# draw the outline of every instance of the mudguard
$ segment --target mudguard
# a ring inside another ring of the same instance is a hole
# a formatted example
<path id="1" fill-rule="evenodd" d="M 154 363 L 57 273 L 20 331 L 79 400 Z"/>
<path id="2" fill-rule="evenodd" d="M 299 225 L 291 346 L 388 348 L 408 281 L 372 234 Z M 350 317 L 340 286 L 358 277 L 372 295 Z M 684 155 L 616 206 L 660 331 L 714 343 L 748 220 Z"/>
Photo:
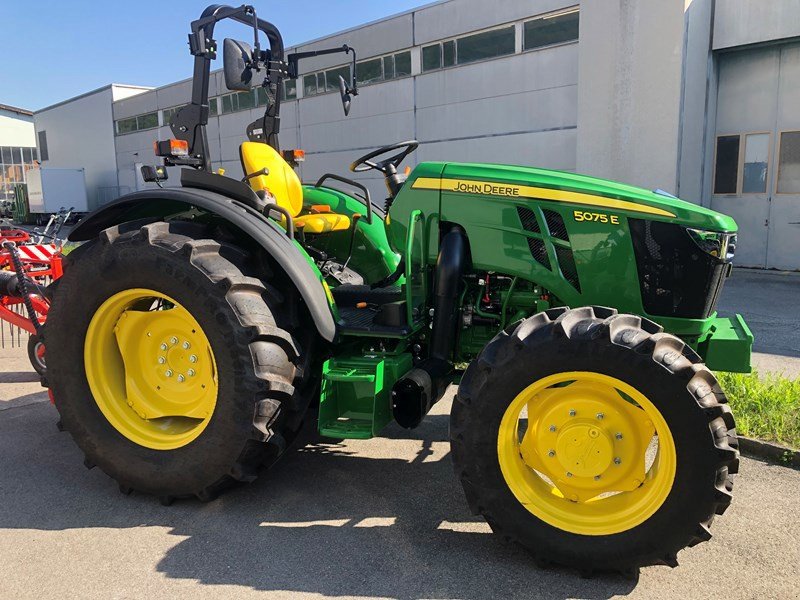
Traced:
<path id="1" fill-rule="evenodd" d="M 216 215 L 236 226 L 269 253 L 295 284 L 307 306 L 320 335 L 327 341 L 333 341 L 336 333 L 336 325 L 321 281 L 295 243 L 284 231 L 262 214 L 243 204 L 218 193 L 202 189 L 188 188 L 165 188 L 137 192 L 123 196 L 112 202 L 97 209 L 85 217 L 69 235 L 69 241 L 83 241 L 92 239 L 105 229 L 129 221 L 151 218 L 158 219 L 184 212 L 194 207 Z"/>

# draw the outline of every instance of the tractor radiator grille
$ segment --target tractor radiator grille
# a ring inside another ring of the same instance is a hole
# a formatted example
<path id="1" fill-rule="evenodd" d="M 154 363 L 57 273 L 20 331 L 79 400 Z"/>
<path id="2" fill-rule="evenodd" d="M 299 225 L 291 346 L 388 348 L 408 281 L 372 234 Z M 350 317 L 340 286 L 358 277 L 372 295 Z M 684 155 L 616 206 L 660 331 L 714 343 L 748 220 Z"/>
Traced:
<path id="1" fill-rule="evenodd" d="M 706 253 L 694 242 L 685 228 L 677 224 L 635 219 L 628 219 L 633 243 L 642 299 L 643 308 L 649 315 L 671 317 L 705 319 L 713 313 L 725 279 L 730 271 L 730 261 Z"/>
<path id="2" fill-rule="evenodd" d="M 528 247 L 533 258 L 547 269 L 551 269 L 550 263 L 544 242 L 540 239 L 536 238 L 527 238 Z"/>
<path id="3" fill-rule="evenodd" d="M 576 266 L 574 259 L 573 253 L 571 249 L 556 245 L 554 246 L 559 265 L 561 269 L 562 274 L 567 281 L 580 293 L 581 289 Z"/>
<path id="4" fill-rule="evenodd" d="M 569 238 L 564 220 L 560 214 L 552 210 L 540 209 L 547 227 L 547 231 L 543 232 L 535 211 L 527 207 L 517 206 L 517 212 L 523 229 L 528 232 L 541 235 L 542 237 L 526 237 L 529 250 L 532 257 L 545 268 L 552 271 L 558 268 L 551 263 L 547 248 L 550 244 L 554 250 L 558 265 L 565 280 L 579 292 L 581 291 L 576 265 L 572 250 L 559 242 L 554 243 L 553 240 L 559 240 L 563 242 L 569 242 Z"/>

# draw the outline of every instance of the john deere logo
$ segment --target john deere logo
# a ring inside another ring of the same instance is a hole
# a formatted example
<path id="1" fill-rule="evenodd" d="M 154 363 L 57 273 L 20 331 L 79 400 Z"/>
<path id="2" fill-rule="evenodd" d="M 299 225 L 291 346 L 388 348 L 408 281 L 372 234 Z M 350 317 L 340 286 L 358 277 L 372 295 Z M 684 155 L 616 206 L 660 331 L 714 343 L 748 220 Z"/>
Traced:
<path id="1" fill-rule="evenodd" d="M 520 188 L 517 186 L 511 186 L 486 182 L 457 181 L 454 191 L 468 193 L 516 197 L 520 197 Z"/>

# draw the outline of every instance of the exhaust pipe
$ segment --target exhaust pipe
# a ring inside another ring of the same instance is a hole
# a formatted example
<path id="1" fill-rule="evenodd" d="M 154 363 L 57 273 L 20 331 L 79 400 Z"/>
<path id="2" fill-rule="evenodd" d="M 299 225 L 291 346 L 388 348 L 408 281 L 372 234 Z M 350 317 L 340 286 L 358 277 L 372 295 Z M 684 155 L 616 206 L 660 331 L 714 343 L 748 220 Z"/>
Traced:
<path id="1" fill-rule="evenodd" d="M 396 382 L 392 390 L 392 405 L 394 418 L 401 426 L 409 429 L 417 427 L 434 404 L 442 397 L 450 381 L 453 370 L 451 359 L 458 326 L 458 300 L 468 260 L 468 245 L 466 236 L 460 227 L 453 227 L 443 236 L 437 261 L 434 303 L 434 315 L 430 346 L 430 356 L 420 363 L 405 376 Z"/>

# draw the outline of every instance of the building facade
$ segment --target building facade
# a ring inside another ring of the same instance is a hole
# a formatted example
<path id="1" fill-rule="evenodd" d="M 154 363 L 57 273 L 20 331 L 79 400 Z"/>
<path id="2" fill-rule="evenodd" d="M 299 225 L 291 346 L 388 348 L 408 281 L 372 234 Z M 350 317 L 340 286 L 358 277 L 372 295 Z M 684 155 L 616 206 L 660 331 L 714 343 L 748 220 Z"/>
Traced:
<path id="1" fill-rule="evenodd" d="M 737 264 L 757 267 L 800 269 L 800 0 L 443 0 L 288 49 L 302 51 L 347 44 L 357 49 L 360 92 L 345 119 L 338 95 L 338 76 L 350 74 L 343 54 L 309 59 L 300 63 L 301 77 L 286 84 L 281 112 L 281 146 L 306 150 L 306 161 L 299 168 L 304 181 L 313 181 L 325 172 L 345 173 L 355 157 L 392 142 L 416 138 L 421 144 L 409 164 L 427 160 L 498 162 L 583 172 L 678 194 L 683 198 L 733 215 L 741 226 Z M 50 161 L 86 168 L 89 191 L 95 206 L 118 194 L 146 187 L 139 174 L 139 165 L 153 163 L 152 141 L 170 137 L 168 123 L 174 111 L 190 99 L 191 80 L 184 80 L 158 89 L 126 88 L 124 95 L 104 95 L 103 126 L 96 125 L 101 106 L 88 107 L 88 96 L 35 113 L 37 136 L 46 131 Z M 265 97 L 260 89 L 240 93 L 227 92 L 220 71 L 211 76 L 211 117 L 207 128 L 214 167 L 241 178 L 238 147 L 245 137 L 245 127 L 264 112 Z M 80 155 L 75 148 L 87 144 L 79 115 L 92 115 L 95 126 L 103 128 L 103 160 Z M 359 174 L 376 199 L 386 194 L 380 176 Z M 65 142 L 55 149 L 53 136 Z"/>
<path id="2" fill-rule="evenodd" d="M 14 186 L 26 182 L 26 173 L 34 164 L 38 157 L 35 140 L 33 112 L 24 109 L 0 104 L 0 202 L 14 200 Z"/>

